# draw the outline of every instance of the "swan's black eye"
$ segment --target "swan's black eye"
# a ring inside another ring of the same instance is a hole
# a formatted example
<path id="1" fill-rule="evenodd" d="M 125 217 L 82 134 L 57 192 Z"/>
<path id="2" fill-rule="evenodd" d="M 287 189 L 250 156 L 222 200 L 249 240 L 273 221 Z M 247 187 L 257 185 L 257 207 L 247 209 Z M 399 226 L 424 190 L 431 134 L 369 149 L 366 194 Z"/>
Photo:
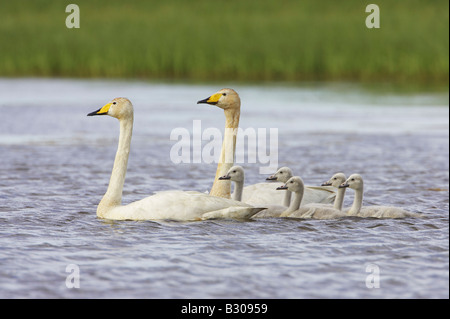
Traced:
<path id="1" fill-rule="evenodd" d="M 226 93 L 222 93 L 223 96 L 226 96 Z"/>
<path id="2" fill-rule="evenodd" d="M 235 169 L 233 172 L 234 173 L 236 173 Z"/>
<path id="3" fill-rule="evenodd" d="M 117 102 L 113 102 L 114 105 L 118 103 Z"/>
<path id="4" fill-rule="evenodd" d="M 350 180 L 355 181 L 355 179 L 353 178 Z"/>
<path id="5" fill-rule="evenodd" d="M 337 178 L 333 178 L 333 180 L 337 180 Z"/>

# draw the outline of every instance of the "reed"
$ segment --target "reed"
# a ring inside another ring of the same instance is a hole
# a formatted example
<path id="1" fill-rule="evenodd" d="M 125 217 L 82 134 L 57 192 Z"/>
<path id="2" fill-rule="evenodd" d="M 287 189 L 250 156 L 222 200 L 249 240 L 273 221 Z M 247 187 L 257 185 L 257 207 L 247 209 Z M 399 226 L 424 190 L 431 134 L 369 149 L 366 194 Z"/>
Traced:
<path id="1" fill-rule="evenodd" d="M 23 1 L 1 1 L 0 38 L 0 76 L 118 77 L 150 79 L 264 81 L 353 80 L 369 82 L 386 81 L 413 83 L 448 83 L 449 57 L 449 4 L 447 0 L 432 1 L 418 0 L 399 1 L 377 0 L 381 13 L 381 29 L 368 29 L 365 25 L 365 2 L 355 0 L 285 1 L 261 0 L 256 1 L 232 0 L 224 2 L 200 0 L 195 1 L 175 0 L 156 1 L 84 0 L 73 1 L 80 6 L 81 26 L 78 30 L 65 27 L 65 6 L 71 2 L 43 0 Z"/>

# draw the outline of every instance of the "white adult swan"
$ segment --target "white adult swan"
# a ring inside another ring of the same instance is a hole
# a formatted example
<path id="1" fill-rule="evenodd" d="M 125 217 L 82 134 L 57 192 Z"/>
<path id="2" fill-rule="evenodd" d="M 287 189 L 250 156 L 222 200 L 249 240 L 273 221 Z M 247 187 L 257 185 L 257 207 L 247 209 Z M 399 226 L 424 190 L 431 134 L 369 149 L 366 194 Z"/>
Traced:
<path id="1" fill-rule="evenodd" d="M 321 185 L 324 186 L 332 186 L 337 189 L 337 193 L 336 197 L 334 201 L 333 208 L 338 210 L 342 210 L 342 207 L 346 188 L 340 188 L 339 186 L 345 182 L 346 178 L 345 174 L 341 173 L 336 173 L 326 182 Z"/>
<path id="2" fill-rule="evenodd" d="M 279 217 L 302 218 L 325 219 L 333 219 L 343 217 L 347 215 L 343 212 L 338 210 L 331 207 L 326 207 L 319 203 L 313 203 L 305 205 L 300 207 L 302 201 L 304 190 L 304 184 L 301 178 L 297 176 L 294 176 L 289 179 L 284 186 L 279 187 L 278 189 L 287 189 L 293 192 L 294 196 L 288 209 L 283 212 Z"/>
<path id="3" fill-rule="evenodd" d="M 281 204 L 287 207 L 291 200 L 291 191 L 279 192 L 276 188 L 284 185 L 293 175 L 291 169 L 287 167 L 281 167 L 277 172 L 266 179 L 269 181 L 278 181 L 279 183 L 270 182 L 268 183 L 260 183 L 248 186 L 243 189 L 242 201 L 252 205 L 262 205 Z M 304 192 L 302 204 L 303 205 L 310 203 L 333 203 L 336 195 L 336 192 L 334 188 L 330 186 L 306 186 Z"/>
<path id="4" fill-rule="evenodd" d="M 226 174 L 229 169 L 233 166 L 235 157 L 236 139 L 240 117 L 240 107 L 241 103 L 239 95 L 232 89 L 224 88 L 209 97 L 197 102 L 197 104 L 204 103 L 216 106 L 224 110 L 225 118 L 225 129 L 221 153 L 217 168 L 213 185 L 210 191 L 210 195 L 226 198 L 230 198 L 231 189 L 231 185 L 230 181 L 218 182 L 218 178 Z"/>
<path id="5" fill-rule="evenodd" d="M 209 97 L 197 102 L 198 104 L 202 103 L 214 105 L 224 110 L 225 118 L 225 130 L 221 153 L 213 185 L 210 191 L 210 195 L 227 198 L 231 198 L 231 185 L 230 181 L 226 181 L 218 182 L 218 178 L 225 175 L 234 164 L 236 144 L 236 138 L 239 126 L 241 101 L 237 92 L 229 88 L 224 88 Z M 284 195 L 276 192 L 273 184 L 267 183 L 258 183 L 243 188 L 242 201 L 252 205 L 269 205 L 275 203 L 281 203 L 281 199 Z M 335 192 L 332 187 L 308 187 L 305 195 L 305 202 L 321 202 L 330 203 L 334 201 Z"/>
<path id="6" fill-rule="evenodd" d="M 200 220 L 212 218 L 249 218 L 264 208 L 256 208 L 241 202 L 207 195 L 203 193 L 190 191 L 164 191 L 127 205 L 122 205 L 122 195 L 130 149 L 133 125 L 133 106 L 127 98 L 115 98 L 100 109 L 88 114 L 88 116 L 101 115 L 108 115 L 119 119 L 120 131 L 118 147 L 108 188 L 97 208 L 97 217 L 116 220 L 152 220 L 167 219 L 188 221 L 193 220 Z"/>
<path id="7" fill-rule="evenodd" d="M 355 195 L 353 203 L 351 207 L 347 212 L 347 215 L 352 216 L 364 217 L 383 218 L 395 218 L 416 217 L 420 217 L 420 214 L 412 213 L 405 210 L 397 207 L 387 206 L 368 206 L 364 207 L 362 206 L 364 186 L 363 188 L 363 179 L 361 175 L 357 174 L 352 174 L 346 181 L 346 182 L 339 187 L 343 188 L 348 187 L 355 190 Z"/>

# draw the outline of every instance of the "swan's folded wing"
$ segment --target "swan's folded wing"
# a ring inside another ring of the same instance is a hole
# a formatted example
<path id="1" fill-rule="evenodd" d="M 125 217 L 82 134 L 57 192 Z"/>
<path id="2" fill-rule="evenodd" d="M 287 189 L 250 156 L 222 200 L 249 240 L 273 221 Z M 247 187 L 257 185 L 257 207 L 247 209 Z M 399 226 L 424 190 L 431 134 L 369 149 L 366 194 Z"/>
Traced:
<path id="1" fill-rule="evenodd" d="M 311 219 L 314 213 L 315 213 L 315 209 L 310 207 L 300 207 L 299 209 L 285 216 L 286 217 L 290 218 L 294 218 Z"/>
<path id="2" fill-rule="evenodd" d="M 266 208 L 262 207 L 242 207 L 232 206 L 215 211 L 206 213 L 202 216 L 201 220 L 214 219 L 221 219 L 225 218 L 238 219 L 248 219 Z"/>
<path id="3" fill-rule="evenodd" d="M 291 218 L 314 219 L 334 219 L 346 216 L 346 213 L 335 209 L 331 206 L 320 203 L 314 203 L 298 208 L 300 209 L 286 216 L 287 217 Z"/>
<path id="4" fill-rule="evenodd" d="M 269 205 L 267 208 L 267 209 L 262 210 L 253 216 L 252 218 L 275 218 L 280 217 L 280 216 L 283 212 L 287 210 L 287 207 L 279 205 Z"/>

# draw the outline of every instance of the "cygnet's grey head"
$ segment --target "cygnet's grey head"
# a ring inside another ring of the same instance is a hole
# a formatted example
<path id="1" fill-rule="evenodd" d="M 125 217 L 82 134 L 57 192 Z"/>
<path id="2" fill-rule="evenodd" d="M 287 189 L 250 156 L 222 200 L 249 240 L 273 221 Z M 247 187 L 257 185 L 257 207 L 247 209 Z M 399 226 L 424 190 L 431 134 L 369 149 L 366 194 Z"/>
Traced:
<path id="1" fill-rule="evenodd" d="M 335 173 L 331 178 L 331 179 L 321 185 L 324 186 L 332 186 L 336 188 L 337 188 L 346 181 L 346 177 L 345 174 L 341 173 Z"/>
<path id="2" fill-rule="evenodd" d="M 284 183 L 286 183 L 292 176 L 292 172 L 290 168 L 286 167 L 281 167 L 283 168 L 278 169 L 276 173 L 265 179 L 267 180 L 271 180 L 278 181 Z"/>
<path id="3" fill-rule="evenodd" d="M 233 166 L 228 170 L 227 174 L 221 177 L 219 177 L 219 180 L 230 180 L 236 182 L 243 182 L 244 180 L 245 175 L 244 174 L 244 169 L 240 166 Z"/>
<path id="4" fill-rule="evenodd" d="M 339 188 L 349 187 L 350 188 L 356 190 L 362 190 L 363 188 L 363 180 L 361 175 L 357 174 L 352 174 L 344 183 L 339 186 Z"/>
<path id="5" fill-rule="evenodd" d="M 304 184 L 302 179 L 298 176 L 293 176 L 286 182 L 284 186 L 281 186 L 277 188 L 277 190 L 282 189 L 288 190 L 295 193 L 302 192 L 304 191 Z"/>

